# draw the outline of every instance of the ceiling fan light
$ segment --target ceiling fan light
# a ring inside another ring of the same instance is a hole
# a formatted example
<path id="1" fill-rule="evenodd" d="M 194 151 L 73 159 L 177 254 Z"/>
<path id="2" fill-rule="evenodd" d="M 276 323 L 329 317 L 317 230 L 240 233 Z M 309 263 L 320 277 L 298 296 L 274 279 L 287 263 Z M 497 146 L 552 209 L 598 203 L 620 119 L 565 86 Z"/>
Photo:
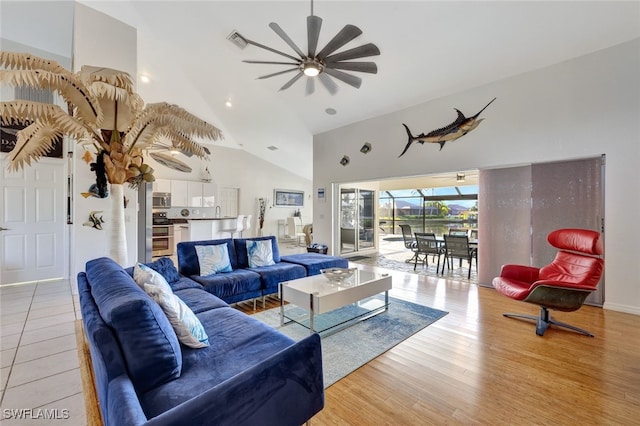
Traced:
<path id="1" fill-rule="evenodd" d="M 304 64 L 303 71 L 306 76 L 313 77 L 317 76 L 320 72 L 320 67 L 317 65 L 313 63 Z"/>

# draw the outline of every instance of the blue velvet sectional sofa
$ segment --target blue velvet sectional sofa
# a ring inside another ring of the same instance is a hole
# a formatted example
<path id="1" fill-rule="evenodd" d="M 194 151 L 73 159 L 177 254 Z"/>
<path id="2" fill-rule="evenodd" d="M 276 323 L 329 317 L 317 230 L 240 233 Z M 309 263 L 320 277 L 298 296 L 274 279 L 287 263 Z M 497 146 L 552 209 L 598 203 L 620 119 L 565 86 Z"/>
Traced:
<path id="1" fill-rule="evenodd" d="M 255 319 L 233 308 L 191 279 L 179 274 L 169 259 L 162 259 L 148 265 L 164 276 L 173 291 L 197 316 L 208 336 L 209 347 L 194 349 L 180 344 L 170 322 L 162 309 L 132 278 L 132 268 L 125 270 L 109 258 L 100 258 L 87 262 L 86 271 L 78 274 L 79 297 L 85 333 L 90 351 L 101 415 L 105 425 L 301 425 L 324 407 L 324 396 L 320 337 L 316 333 L 297 342 Z M 247 270 L 236 272 L 237 278 L 251 276 L 239 294 L 262 294 L 262 288 L 255 285 L 263 276 Z M 234 283 L 231 278 L 221 286 L 232 297 Z M 298 268 L 285 269 L 296 275 Z"/>
<path id="2" fill-rule="evenodd" d="M 319 274 L 321 269 L 333 267 L 348 267 L 348 259 L 314 253 L 304 253 L 285 256 L 281 256 L 275 236 L 265 236 L 263 237 L 213 240 L 182 242 L 177 245 L 178 269 L 181 274 L 188 277 L 202 285 L 204 289 L 228 303 L 232 303 L 262 297 L 264 303 L 264 297 L 278 292 L 278 286 L 280 282 L 292 280 L 311 275 Z M 232 271 L 205 276 L 201 275 L 199 261 L 196 250 L 196 246 L 209 246 L 227 244 Z M 250 268 L 247 251 L 247 241 L 265 241 L 270 241 L 274 265 Z"/>

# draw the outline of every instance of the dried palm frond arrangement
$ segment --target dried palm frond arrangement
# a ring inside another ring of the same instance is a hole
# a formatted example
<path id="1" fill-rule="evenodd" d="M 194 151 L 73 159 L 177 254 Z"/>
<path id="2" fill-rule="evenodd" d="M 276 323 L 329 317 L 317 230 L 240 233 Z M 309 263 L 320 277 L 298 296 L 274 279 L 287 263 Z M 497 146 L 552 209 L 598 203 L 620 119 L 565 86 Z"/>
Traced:
<path id="1" fill-rule="evenodd" d="M 10 85 L 48 90 L 61 96 L 67 106 L 67 111 L 57 105 L 25 100 L 0 102 L 0 124 L 26 126 L 17 135 L 16 145 L 9 155 L 9 170 L 18 170 L 46 155 L 58 138 L 65 136 L 93 151 L 96 157 L 90 168 L 96 173 L 96 184 L 100 197 L 106 197 L 108 182 L 112 199 L 110 256 L 123 265 L 128 261 L 124 217 L 124 199 L 123 184 L 128 183 L 136 189 L 142 181 L 154 181 L 153 170 L 144 160 L 144 151 L 156 145 L 170 146 L 186 154 L 206 159 L 210 153 L 206 147 L 194 141 L 194 137 L 216 140 L 222 137 L 221 131 L 176 105 L 157 103 L 146 105 L 135 91 L 132 77 L 125 72 L 107 68 L 84 66 L 76 74 L 68 71 L 56 62 L 26 53 L 0 51 L 0 83 Z"/>
<path id="2" fill-rule="evenodd" d="M 42 58 L 26 53 L 0 51 L 0 82 L 12 86 L 24 86 L 49 90 L 60 95 L 67 104 L 68 112 L 58 105 L 22 100 L 16 100 L 0 103 L 0 119 L 3 125 L 18 124 L 27 126 L 17 133 L 16 146 L 10 154 L 9 169 L 16 170 L 37 160 L 48 152 L 57 138 L 67 136 L 86 147 L 93 147 L 96 161 L 91 168 L 96 171 L 98 185 L 101 191 L 105 181 L 112 184 L 130 183 L 135 188 L 143 181 L 154 181 L 153 170 L 144 161 L 143 151 L 157 143 L 169 141 L 170 145 L 184 153 L 206 159 L 210 153 L 207 148 L 194 141 L 194 137 L 213 140 L 221 138 L 221 131 L 178 106 L 165 103 L 157 103 L 146 105 L 135 91 L 131 76 L 125 72 L 107 68 L 84 66 L 76 73 L 69 72 L 55 61 Z M 106 179 L 100 176 L 101 172 L 106 175 Z"/>

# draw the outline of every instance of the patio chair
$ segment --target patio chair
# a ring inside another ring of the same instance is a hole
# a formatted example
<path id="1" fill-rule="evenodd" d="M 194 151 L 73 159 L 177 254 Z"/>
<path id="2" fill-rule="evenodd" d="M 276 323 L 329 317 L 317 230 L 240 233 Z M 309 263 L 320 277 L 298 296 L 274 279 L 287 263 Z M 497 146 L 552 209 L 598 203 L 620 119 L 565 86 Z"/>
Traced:
<path id="1" fill-rule="evenodd" d="M 414 270 L 416 270 L 419 255 L 422 254 L 424 255 L 423 263 L 428 267 L 428 255 L 431 254 L 433 259 L 437 255 L 437 262 L 436 273 L 439 269 L 441 255 L 445 252 L 439 241 L 438 242 L 434 233 L 414 233 L 417 245 L 417 250 L 414 262 Z"/>
<path id="2" fill-rule="evenodd" d="M 405 261 L 407 263 L 411 263 L 415 261 L 419 261 L 417 250 L 417 244 L 414 238 L 410 225 L 405 224 L 399 225 L 402 231 L 403 239 L 405 247 L 413 252 L 413 256 Z"/>
<path id="3" fill-rule="evenodd" d="M 453 259 L 458 258 L 460 262 L 460 268 L 462 265 L 462 259 L 467 260 L 469 264 L 468 275 L 468 280 L 470 278 L 472 262 L 475 257 L 476 263 L 476 271 L 477 269 L 477 248 L 471 248 L 469 244 L 469 240 L 467 236 L 455 235 L 448 235 L 444 234 L 444 252 L 445 258 L 442 267 L 442 274 L 444 274 L 445 263 L 451 270 L 453 267 Z M 452 266 L 448 266 L 450 262 Z"/>

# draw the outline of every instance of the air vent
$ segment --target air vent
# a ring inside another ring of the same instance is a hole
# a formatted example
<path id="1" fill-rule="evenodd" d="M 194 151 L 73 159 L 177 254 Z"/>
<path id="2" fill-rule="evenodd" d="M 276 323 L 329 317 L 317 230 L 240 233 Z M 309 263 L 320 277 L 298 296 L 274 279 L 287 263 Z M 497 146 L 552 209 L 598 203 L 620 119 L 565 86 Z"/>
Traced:
<path id="1" fill-rule="evenodd" d="M 235 45 L 241 49 L 243 49 L 248 45 L 247 41 L 235 30 L 226 38 L 230 41 Z"/>
<path id="2" fill-rule="evenodd" d="M 273 146 L 269 146 L 266 148 L 272 151 L 278 150 L 279 148 L 275 146 L 271 145 Z"/>

